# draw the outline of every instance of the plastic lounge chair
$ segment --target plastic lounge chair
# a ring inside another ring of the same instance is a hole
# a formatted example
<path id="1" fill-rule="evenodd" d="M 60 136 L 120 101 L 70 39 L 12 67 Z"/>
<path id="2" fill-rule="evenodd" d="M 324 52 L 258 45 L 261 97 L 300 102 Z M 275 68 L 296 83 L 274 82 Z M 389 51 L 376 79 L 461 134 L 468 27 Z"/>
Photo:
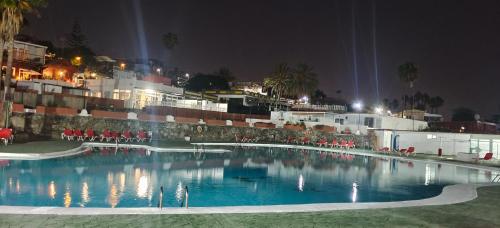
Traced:
<path id="1" fill-rule="evenodd" d="M 78 129 L 74 131 L 74 136 L 75 136 L 77 141 L 84 141 L 84 136 L 83 132 L 79 129 Z"/>
<path id="2" fill-rule="evenodd" d="M 339 145 L 337 139 L 334 138 L 332 141 L 332 143 L 330 145 L 331 148 L 336 147 L 340 146 Z"/>
<path id="3" fill-rule="evenodd" d="M 121 138 L 126 142 L 130 142 L 128 141 L 132 142 L 133 141 L 132 134 L 130 130 L 125 130 L 121 136 Z"/>
<path id="4" fill-rule="evenodd" d="M 316 144 L 316 145 L 320 147 L 325 146 L 326 148 L 328 144 L 327 139 L 323 138 L 319 140 Z"/>
<path id="5" fill-rule="evenodd" d="M 347 144 L 346 148 L 350 149 L 355 148 L 355 145 L 353 140 L 349 140 Z"/>
<path id="6" fill-rule="evenodd" d="M 61 139 L 64 139 L 62 140 L 67 139 L 69 141 L 73 140 L 74 136 L 74 133 L 72 129 L 66 129 L 62 132 L 64 133 L 61 133 Z"/>
<path id="7" fill-rule="evenodd" d="M 4 144 L 5 145 L 7 146 L 10 140 L 11 141 L 13 138 L 12 133 L 12 129 L 6 128 L 4 128 L 0 130 L 0 139 Z"/>
<path id="8" fill-rule="evenodd" d="M 111 139 L 115 141 L 120 141 L 121 137 L 119 132 L 115 131 L 111 131 Z"/>
<path id="9" fill-rule="evenodd" d="M 142 130 L 141 130 L 139 131 L 138 132 L 136 138 L 137 142 L 145 142 L 146 138 L 147 140 L 146 132 Z"/>
<path id="10" fill-rule="evenodd" d="M 476 158 L 476 161 L 481 160 L 491 160 L 493 157 L 493 153 L 491 152 L 487 152 L 484 156 L 483 158 Z"/>
<path id="11" fill-rule="evenodd" d="M 415 155 L 415 147 L 409 147 L 406 151 L 405 153 L 407 157 L 408 156 L 411 154 Z"/>
<path id="12" fill-rule="evenodd" d="M 347 141 L 345 140 L 341 140 L 340 144 L 339 145 L 340 148 L 347 148 Z"/>
<path id="13" fill-rule="evenodd" d="M 105 141 L 108 142 L 112 139 L 111 132 L 107 129 L 105 129 L 101 135 L 100 138 L 101 143 L 103 140 L 107 140 Z"/>
<path id="14" fill-rule="evenodd" d="M 93 142 L 97 137 L 95 134 L 93 129 L 87 129 L 85 136 L 85 139 L 89 139 L 88 140 Z"/>

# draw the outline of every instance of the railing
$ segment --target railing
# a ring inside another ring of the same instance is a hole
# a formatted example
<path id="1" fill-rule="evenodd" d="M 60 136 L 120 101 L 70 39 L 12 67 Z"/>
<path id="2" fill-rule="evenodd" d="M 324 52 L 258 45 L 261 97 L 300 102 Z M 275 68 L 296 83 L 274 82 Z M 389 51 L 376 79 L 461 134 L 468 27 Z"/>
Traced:
<path id="1" fill-rule="evenodd" d="M 345 112 L 346 110 L 346 106 L 338 105 L 321 105 L 303 104 L 296 104 L 292 106 L 292 109 L 299 110 L 303 109 L 304 110 L 308 110 L 327 111 L 334 111 Z"/>
<path id="2" fill-rule="evenodd" d="M 227 106 L 225 107 L 219 107 L 212 105 L 192 104 L 179 103 L 176 101 L 168 100 L 170 101 L 152 101 L 146 102 L 146 106 L 164 106 L 180 108 L 191 109 L 220 112 L 227 112 Z"/>
<path id="3" fill-rule="evenodd" d="M 500 182 L 500 174 L 497 174 L 493 179 L 491 182 L 493 183 Z"/>

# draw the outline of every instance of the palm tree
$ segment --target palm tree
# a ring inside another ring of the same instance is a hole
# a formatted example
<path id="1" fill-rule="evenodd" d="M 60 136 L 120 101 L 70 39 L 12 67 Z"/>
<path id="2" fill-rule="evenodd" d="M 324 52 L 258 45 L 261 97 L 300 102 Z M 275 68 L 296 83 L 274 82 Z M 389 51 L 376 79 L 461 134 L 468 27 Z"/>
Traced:
<path id="1" fill-rule="evenodd" d="M 14 39 L 16 35 L 20 32 L 24 19 L 24 14 L 28 12 L 33 12 L 35 7 L 40 6 L 45 3 L 45 0 L 2 0 L 0 3 L 0 8 L 2 15 L 0 25 L 0 39 L 2 40 L 0 43 L 1 49 L 3 55 L 3 50 L 5 43 L 9 44 L 8 49 L 8 54 L 6 75 L 4 79 L 4 88 L 3 101 L 5 101 L 10 87 L 10 82 L 12 75 L 13 54 L 14 48 Z M 3 56 L 2 54 L 1 60 L 3 61 Z"/>
<path id="2" fill-rule="evenodd" d="M 293 96 L 302 96 L 304 95 L 311 96 L 317 88 L 318 84 L 317 74 L 313 70 L 313 68 L 306 64 L 301 63 L 297 65 L 292 74 L 290 85 L 290 90 L 286 94 Z"/>
<path id="3" fill-rule="evenodd" d="M 400 80 L 404 82 L 409 84 L 409 88 L 412 89 L 414 85 L 414 82 L 418 79 L 419 73 L 419 71 L 417 67 L 414 63 L 410 62 L 408 62 L 399 66 L 398 71 Z"/>
<path id="4" fill-rule="evenodd" d="M 167 61 L 167 66 L 166 66 L 168 69 L 169 58 L 170 60 L 170 55 L 172 51 L 178 44 L 178 36 L 175 34 L 170 32 L 168 33 L 163 35 L 162 38 L 162 42 L 165 47 L 167 50 L 168 51 L 166 59 Z"/>
<path id="5" fill-rule="evenodd" d="M 414 82 L 417 80 L 419 73 L 417 66 L 414 63 L 410 62 L 406 62 L 398 67 L 398 73 L 400 80 L 404 82 L 409 84 L 409 88 L 412 89 L 414 85 Z M 413 97 L 411 100 L 411 108 L 413 111 Z M 403 116 L 403 111 L 402 114 Z"/>
<path id="6" fill-rule="evenodd" d="M 444 103 L 444 99 L 439 96 L 435 96 L 437 97 L 431 97 L 429 100 L 429 104 L 432 113 L 436 113 L 438 112 L 438 108 L 442 106 Z"/>
<path id="7" fill-rule="evenodd" d="M 286 94 L 290 87 L 291 77 L 291 71 L 287 64 L 285 63 L 281 63 L 283 64 L 278 65 L 274 71 L 269 76 L 264 79 L 264 86 L 270 88 L 271 88 L 271 95 L 275 97 L 275 107 L 277 108 L 279 100 L 280 100 L 282 96 Z"/>
<path id="8" fill-rule="evenodd" d="M 162 37 L 162 40 L 164 47 L 171 51 L 174 47 L 178 45 L 178 36 L 175 34 L 170 32 L 166 34 L 165 33 Z"/>

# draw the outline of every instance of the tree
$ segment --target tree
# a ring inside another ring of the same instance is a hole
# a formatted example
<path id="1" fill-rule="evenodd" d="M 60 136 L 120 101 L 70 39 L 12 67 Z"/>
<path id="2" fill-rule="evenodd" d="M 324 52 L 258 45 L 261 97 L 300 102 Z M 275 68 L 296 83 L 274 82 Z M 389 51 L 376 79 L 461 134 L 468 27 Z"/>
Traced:
<path id="1" fill-rule="evenodd" d="M 399 78 L 402 82 L 407 83 L 409 84 L 409 88 L 412 89 L 414 85 L 414 82 L 417 80 L 419 73 L 417 66 L 413 63 L 411 62 L 407 62 L 399 66 L 398 70 L 398 74 Z M 411 98 L 411 109 L 413 109 L 413 98 Z M 405 99 L 405 106 L 404 108 L 405 110 L 407 101 Z M 403 117 L 403 110 L 401 113 Z"/>
<path id="2" fill-rule="evenodd" d="M 270 88 L 271 88 L 271 95 L 275 97 L 275 103 L 276 109 L 278 104 L 278 103 L 282 96 L 289 90 L 291 82 L 291 71 L 287 64 L 283 63 L 278 65 L 275 69 L 269 76 L 264 79 L 264 86 Z"/>
<path id="3" fill-rule="evenodd" d="M 190 91 L 201 92 L 208 90 L 229 90 L 229 85 L 226 79 L 216 75 L 198 73 L 193 77 L 189 79 L 185 88 Z"/>
<path id="4" fill-rule="evenodd" d="M 452 121 L 474 121 L 476 112 L 471 109 L 463 107 L 461 107 L 453 110 L 452 119 Z"/>
<path id="5" fill-rule="evenodd" d="M 178 44 L 178 36 L 175 34 L 170 32 L 168 33 L 163 35 L 162 38 L 163 45 L 166 46 L 164 47 L 170 51 L 172 51 Z"/>
<path id="6" fill-rule="evenodd" d="M 313 68 L 306 64 L 300 63 L 293 69 L 290 82 L 290 87 L 286 94 L 293 96 L 298 96 L 298 97 L 306 95 L 310 97 L 317 88 L 318 84 L 317 74 L 313 70 Z"/>
<path id="7" fill-rule="evenodd" d="M 441 96 L 435 96 L 437 97 L 433 97 L 429 98 L 429 106 L 431 109 L 431 113 L 437 113 L 439 107 L 443 106 L 444 102 L 443 98 L 439 97 Z"/>
<path id="8" fill-rule="evenodd" d="M 14 37 L 20 32 L 24 19 L 24 14 L 26 13 L 35 12 L 35 7 L 42 6 L 46 2 L 43 0 L 2 0 L 0 3 L 0 8 L 2 15 L 0 25 L 0 49 L 2 50 L 2 54 L 0 58 L 0 63 L 3 64 L 3 52 L 5 43 L 9 44 L 8 48 L 7 71 L 6 75 L 4 79 L 4 88 L 3 101 L 5 101 L 10 87 L 10 83 L 12 76 L 13 53 L 14 51 Z"/>
<path id="9" fill-rule="evenodd" d="M 64 58 L 69 59 L 73 65 L 77 66 L 81 70 L 87 67 L 96 67 L 95 54 L 92 50 L 88 45 L 88 42 L 85 34 L 83 32 L 79 20 L 75 20 L 72 29 L 71 33 L 66 35 L 66 46 L 62 52 Z"/>
<path id="10" fill-rule="evenodd" d="M 400 80 L 404 82 L 409 84 L 409 88 L 412 89 L 414 85 L 414 82 L 418 79 L 419 73 L 419 71 L 417 67 L 414 63 L 410 62 L 407 62 L 399 66 L 398 71 Z"/>
<path id="11" fill-rule="evenodd" d="M 318 104 L 318 105 L 326 103 L 325 102 L 327 97 L 325 93 L 321 90 L 317 89 L 314 93 L 312 97 L 311 98 L 312 103 L 314 104 Z"/>
<path id="12" fill-rule="evenodd" d="M 214 76 L 215 75 L 222 77 L 223 78 L 227 80 L 225 81 L 231 82 L 235 81 L 236 78 L 232 72 L 226 67 L 221 67 L 221 68 L 214 72 Z"/>

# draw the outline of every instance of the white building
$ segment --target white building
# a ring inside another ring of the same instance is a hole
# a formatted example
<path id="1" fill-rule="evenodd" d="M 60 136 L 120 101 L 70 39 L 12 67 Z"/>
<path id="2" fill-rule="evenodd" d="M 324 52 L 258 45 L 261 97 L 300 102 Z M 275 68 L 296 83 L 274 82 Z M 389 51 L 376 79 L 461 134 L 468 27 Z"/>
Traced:
<path id="1" fill-rule="evenodd" d="M 427 122 L 382 115 L 377 114 L 357 113 L 349 113 L 341 114 L 326 112 L 291 111 L 276 111 L 271 113 L 271 117 L 269 121 L 277 125 L 278 127 L 283 125 L 288 122 L 294 124 L 299 123 L 303 123 L 308 127 L 312 127 L 316 125 L 321 125 L 332 126 L 336 128 L 338 132 L 346 132 L 357 133 L 359 129 L 359 134 L 367 134 L 368 130 L 381 129 L 412 131 L 422 130 L 428 127 Z M 259 120 L 248 120 L 251 122 L 259 122 Z"/>
<path id="2" fill-rule="evenodd" d="M 373 129 L 405 130 L 408 131 L 417 131 L 425 129 L 428 127 L 428 123 L 424 121 L 415 120 L 407 119 L 396 117 L 377 114 L 359 113 L 347 113 L 343 114 L 336 114 L 334 118 L 335 125 L 340 131 L 344 131 L 349 130 L 352 132 L 356 132 L 359 130 L 361 134 L 367 134 L 368 130 Z"/>
<path id="3" fill-rule="evenodd" d="M 183 89 L 172 86 L 165 85 L 160 83 L 155 83 L 146 81 L 138 80 L 134 77 L 130 77 L 130 75 L 124 74 L 123 77 L 117 77 L 112 79 L 108 78 L 103 78 L 90 80 L 86 80 L 86 86 L 90 91 L 89 96 L 125 100 L 125 108 L 137 109 L 141 109 L 146 106 L 151 105 L 162 105 L 160 104 L 176 101 L 183 98 Z"/>
<path id="4" fill-rule="evenodd" d="M 448 155 L 455 156 L 459 154 L 471 154 L 475 157 L 481 158 L 488 152 L 493 152 L 493 158 L 500 159 L 500 135 L 475 134 L 459 133 L 429 132 L 398 131 L 384 130 L 376 130 L 375 133 L 377 137 L 376 147 L 375 149 L 386 147 L 392 150 L 397 150 L 410 147 L 415 147 L 416 153 L 429 154 L 437 155 L 440 147 L 442 151 L 442 155 Z"/>

